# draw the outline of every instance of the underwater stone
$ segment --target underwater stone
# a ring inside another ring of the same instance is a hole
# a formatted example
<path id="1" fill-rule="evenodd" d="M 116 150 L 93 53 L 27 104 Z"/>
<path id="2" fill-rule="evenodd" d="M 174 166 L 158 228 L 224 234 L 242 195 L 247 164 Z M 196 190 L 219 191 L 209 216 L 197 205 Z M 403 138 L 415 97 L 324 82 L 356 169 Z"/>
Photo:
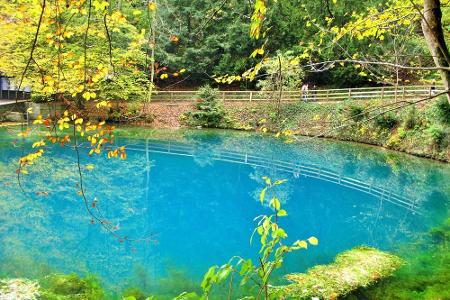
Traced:
<path id="1" fill-rule="evenodd" d="M 10 112 L 5 115 L 5 119 L 8 121 L 15 122 L 19 122 L 24 121 L 24 117 L 22 113 L 18 112 Z"/>
<path id="2" fill-rule="evenodd" d="M 19 278 L 15 279 L 8 279 L 0 280 L 0 300 L 12 299 L 19 300 L 33 300 L 38 299 L 39 293 L 39 285 L 36 281 L 32 281 L 27 279 L 22 279 Z"/>

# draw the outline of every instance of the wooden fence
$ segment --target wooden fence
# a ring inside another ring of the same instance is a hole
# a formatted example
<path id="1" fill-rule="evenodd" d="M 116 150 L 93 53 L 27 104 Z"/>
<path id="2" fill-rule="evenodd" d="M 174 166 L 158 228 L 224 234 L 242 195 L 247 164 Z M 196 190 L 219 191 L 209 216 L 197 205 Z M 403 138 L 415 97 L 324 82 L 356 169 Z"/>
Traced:
<path id="1" fill-rule="evenodd" d="M 444 89 L 442 87 L 422 86 L 396 86 L 374 87 L 353 88 L 339 89 L 324 89 L 310 90 L 304 94 L 301 90 L 291 91 L 283 91 L 281 99 L 285 102 L 306 101 L 334 101 L 357 100 L 385 100 L 396 101 L 421 99 L 432 95 Z M 279 91 L 220 91 L 219 94 L 223 101 L 227 102 L 238 101 L 252 102 L 253 101 L 273 101 L 279 98 Z M 192 101 L 196 101 L 196 91 L 155 91 L 152 97 L 152 101 L 161 102 Z"/>

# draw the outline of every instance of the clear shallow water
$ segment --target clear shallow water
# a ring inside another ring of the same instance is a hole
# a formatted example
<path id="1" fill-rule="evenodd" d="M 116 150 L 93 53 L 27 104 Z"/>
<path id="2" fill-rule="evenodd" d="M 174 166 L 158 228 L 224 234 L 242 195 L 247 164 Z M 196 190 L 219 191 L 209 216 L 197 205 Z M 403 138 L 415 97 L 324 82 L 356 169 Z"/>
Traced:
<path id="1" fill-rule="evenodd" d="M 251 256 L 258 251 L 257 245 L 250 246 L 249 239 L 255 225 L 252 219 L 268 210 L 259 204 L 258 195 L 263 185 L 262 176 L 289 180 L 278 190 L 289 215 L 282 223 L 292 241 L 315 235 L 319 240 L 319 246 L 289 256 L 280 274 L 301 271 L 316 264 L 330 262 L 338 252 L 363 244 L 394 252 L 401 245 L 415 242 L 432 227 L 439 224 L 447 217 L 450 200 L 450 166 L 397 153 L 360 145 L 322 140 L 311 143 L 287 145 L 278 140 L 253 134 L 213 130 L 203 131 L 153 132 L 145 139 L 120 137 L 117 142 L 128 147 L 127 161 L 109 160 L 104 157 L 90 158 L 83 151 L 82 164 L 95 164 L 95 170 L 84 170 L 87 198 L 98 200 L 98 207 L 113 224 L 119 224 L 121 234 L 138 238 L 153 235 L 155 242 L 121 243 L 91 223 L 77 192 L 76 158 L 73 149 L 56 147 L 22 179 L 26 195 L 20 192 L 15 179 L 15 164 L 21 152 L 12 146 L 10 135 L 5 131 L 0 132 L 0 241 L 0 268 L 2 275 L 36 277 L 50 271 L 98 274 L 107 288 L 118 291 L 127 286 L 137 286 L 151 293 L 167 287 L 170 277 L 177 282 L 177 290 L 171 291 L 176 295 L 199 281 L 210 265 L 225 263 L 232 255 Z"/>

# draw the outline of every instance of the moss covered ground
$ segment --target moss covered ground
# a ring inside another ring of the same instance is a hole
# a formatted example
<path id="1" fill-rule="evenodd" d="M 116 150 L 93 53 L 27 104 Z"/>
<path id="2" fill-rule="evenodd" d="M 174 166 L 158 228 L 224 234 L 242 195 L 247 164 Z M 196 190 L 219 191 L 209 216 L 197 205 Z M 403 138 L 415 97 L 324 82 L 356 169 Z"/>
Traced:
<path id="1" fill-rule="evenodd" d="M 284 297 L 299 299 L 310 299 L 315 297 L 321 299 L 335 299 L 361 287 L 368 286 L 380 280 L 393 274 L 395 270 L 399 268 L 403 261 L 397 256 L 369 247 L 356 247 L 356 248 L 346 251 L 338 255 L 333 263 L 326 265 L 319 265 L 310 269 L 305 273 L 289 274 L 284 277 L 292 283 L 278 288 Z"/>

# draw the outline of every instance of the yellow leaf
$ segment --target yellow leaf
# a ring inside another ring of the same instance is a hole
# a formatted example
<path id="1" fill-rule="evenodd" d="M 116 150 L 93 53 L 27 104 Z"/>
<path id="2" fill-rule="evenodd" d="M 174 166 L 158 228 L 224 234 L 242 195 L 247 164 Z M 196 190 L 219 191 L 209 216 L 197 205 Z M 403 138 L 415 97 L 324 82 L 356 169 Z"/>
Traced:
<path id="1" fill-rule="evenodd" d="M 149 10 L 151 11 L 155 11 L 157 7 L 155 3 L 154 2 L 150 2 L 148 5 Z"/>
<path id="2" fill-rule="evenodd" d="M 93 164 L 89 164 L 84 167 L 88 170 L 93 170 L 95 168 Z"/>
<path id="3" fill-rule="evenodd" d="M 43 124 L 42 115 L 38 115 L 37 119 L 33 121 L 33 124 Z"/>
<path id="4" fill-rule="evenodd" d="M 310 244 L 315 246 L 318 245 L 318 239 L 316 237 L 312 236 L 313 237 L 308 238 L 308 241 Z"/>
<path id="5" fill-rule="evenodd" d="M 88 100 L 92 97 L 91 96 L 90 92 L 87 91 L 83 93 L 82 96 L 84 99 Z"/>
<path id="6" fill-rule="evenodd" d="M 32 148 L 40 147 L 45 145 L 45 141 L 44 140 L 40 140 L 40 141 L 33 143 Z"/>
<path id="7" fill-rule="evenodd" d="M 31 114 L 32 112 L 33 114 L 33 110 L 32 107 L 30 107 L 27 109 L 27 113 Z"/>
<path id="8" fill-rule="evenodd" d="M 97 108 L 106 107 L 110 107 L 110 103 L 107 101 L 101 101 L 97 103 L 96 106 Z"/>
<path id="9" fill-rule="evenodd" d="M 301 240 L 299 242 L 298 240 L 295 244 L 299 247 L 302 248 L 307 249 L 308 245 L 306 242 L 307 241 Z"/>

